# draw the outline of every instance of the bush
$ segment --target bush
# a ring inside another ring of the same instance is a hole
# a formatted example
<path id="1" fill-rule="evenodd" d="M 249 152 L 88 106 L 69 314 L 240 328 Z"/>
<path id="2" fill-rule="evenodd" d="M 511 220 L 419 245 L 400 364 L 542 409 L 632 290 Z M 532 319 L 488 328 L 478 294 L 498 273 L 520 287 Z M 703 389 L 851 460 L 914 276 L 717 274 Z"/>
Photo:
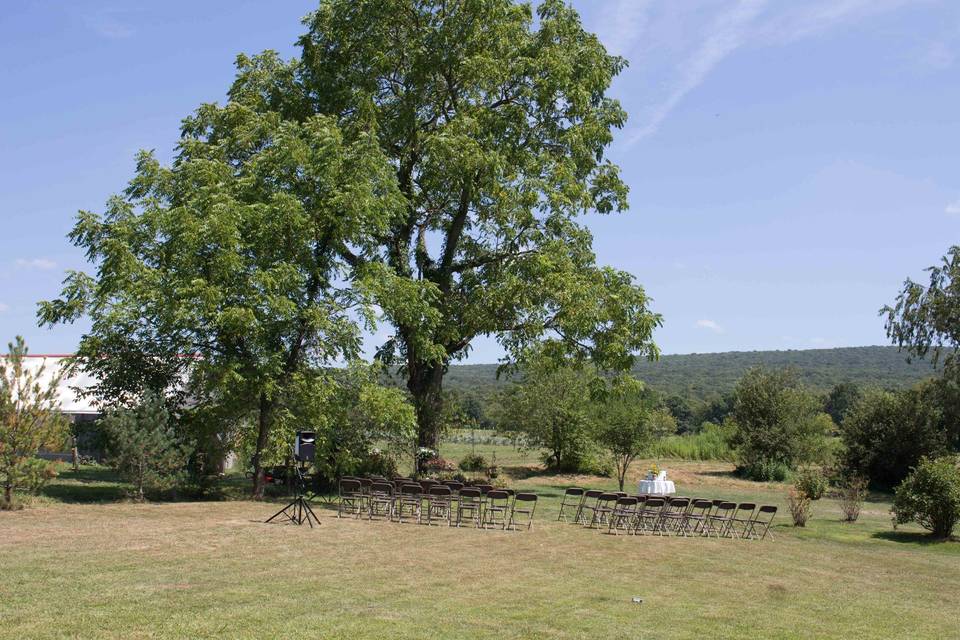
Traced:
<path id="1" fill-rule="evenodd" d="M 806 467 L 799 472 L 795 480 L 795 484 L 796 488 L 806 494 L 811 500 L 815 501 L 822 498 L 828 486 L 827 480 L 821 469 L 816 467 Z"/>
<path id="2" fill-rule="evenodd" d="M 874 391 L 867 394 L 846 416 L 841 429 L 841 436 L 845 446 L 841 464 L 848 472 L 866 476 L 879 487 L 887 488 L 896 487 L 923 456 L 934 457 L 944 454 L 948 449 L 946 432 L 936 392 L 936 383 L 924 383 L 911 389 L 895 393 Z"/>
<path id="3" fill-rule="evenodd" d="M 950 457 L 945 457 L 938 459 L 922 459 L 918 465 L 897 488 L 892 511 L 897 525 L 915 521 L 938 538 L 949 538 L 960 517 L 960 470 L 957 459 Z"/>
<path id="4" fill-rule="evenodd" d="M 762 482 L 781 482 L 787 479 L 790 473 L 789 469 L 784 463 L 773 461 L 759 460 L 747 465 L 741 465 L 736 468 L 737 475 L 747 479 Z"/>
<path id="5" fill-rule="evenodd" d="M 458 466 L 460 470 L 467 472 L 478 472 L 486 470 L 488 466 L 488 462 L 484 456 L 480 454 L 471 453 L 462 458 Z"/>
<path id="6" fill-rule="evenodd" d="M 811 507 L 812 502 L 810 497 L 795 487 L 791 487 L 788 493 L 788 503 L 792 518 L 795 527 L 804 527 L 810 516 L 812 511 Z"/>
<path id="7" fill-rule="evenodd" d="M 397 477 L 399 474 L 396 460 L 382 451 L 375 448 L 368 452 L 361 460 L 357 467 L 356 475 L 363 476 L 381 476 L 387 478 Z"/>
<path id="8" fill-rule="evenodd" d="M 862 505 L 867 495 L 868 481 L 865 477 L 857 475 L 853 475 L 843 479 L 840 484 L 838 495 L 844 522 L 855 522 L 859 517 Z"/>

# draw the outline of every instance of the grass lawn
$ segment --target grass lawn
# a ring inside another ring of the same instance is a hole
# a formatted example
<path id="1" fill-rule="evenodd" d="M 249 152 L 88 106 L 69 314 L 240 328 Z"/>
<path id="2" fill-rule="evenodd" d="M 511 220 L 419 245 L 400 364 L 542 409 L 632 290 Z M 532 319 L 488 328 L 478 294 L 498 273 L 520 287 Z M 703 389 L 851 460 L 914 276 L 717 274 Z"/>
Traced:
<path id="1" fill-rule="evenodd" d="M 338 519 L 319 507 L 320 528 L 261 524 L 281 505 L 236 501 L 136 505 L 115 501 L 121 485 L 90 470 L 65 474 L 33 508 L 0 515 L 0 638 L 560 638 L 957 638 L 960 632 L 960 543 L 931 543 L 914 527 L 892 531 L 887 501 L 868 502 L 859 523 L 841 524 L 838 506 L 828 499 L 815 503 L 814 516 L 806 529 L 793 529 L 787 513 L 778 514 L 773 541 L 758 541 L 611 536 L 554 521 L 562 488 L 573 484 L 613 487 L 610 479 L 539 475 L 523 468 L 536 462 L 502 446 L 497 460 L 513 474 L 512 486 L 537 491 L 542 498 L 533 532 L 500 532 Z M 744 482 L 729 476 L 729 464 L 668 461 L 666 465 L 683 494 L 783 503 L 784 486 Z M 469 450 L 469 445 L 450 445 L 442 454 L 453 460 Z M 492 445 L 477 448 L 488 456 Z"/>

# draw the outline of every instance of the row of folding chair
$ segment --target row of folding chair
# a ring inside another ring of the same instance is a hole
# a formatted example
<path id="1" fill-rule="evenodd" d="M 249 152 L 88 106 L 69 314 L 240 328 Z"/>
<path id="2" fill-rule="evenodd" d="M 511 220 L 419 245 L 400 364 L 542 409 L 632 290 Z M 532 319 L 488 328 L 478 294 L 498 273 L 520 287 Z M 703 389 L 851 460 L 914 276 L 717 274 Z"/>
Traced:
<path id="1" fill-rule="evenodd" d="M 365 514 L 368 520 L 382 519 L 399 522 L 412 521 L 422 524 L 440 524 L 445 521 L 448 526 L 472 525 L 479 528 L 512 530 L 522 527 L 531 528 L 537 501 L 537 494 L 518 492 L 507 489 L 496 489 L 489 485 L 466 487 L 459 483 L 454 487 L 434 481 L 427 482 L 377 480 L 372 480 L 366 488 L 359 478 L 343 478 L 339 484 L 338 517 L 348 514 L 358 518 Z"/>
<path id="2" fill-rule="evenodd" d="M 691 536 L 695 535 L 751 539 L 774 538 L 769 528 L 777 512 L 777 506 L 683 497 L 670 497 L 646 495 L 629 495 L 623 492 L 607 492 L 573 487 L 565 491 L 557 520 L 566 520 L 572 510 L 574 522 L 592 528 L 603 529 L 612 534 L 619 533 Z"/>

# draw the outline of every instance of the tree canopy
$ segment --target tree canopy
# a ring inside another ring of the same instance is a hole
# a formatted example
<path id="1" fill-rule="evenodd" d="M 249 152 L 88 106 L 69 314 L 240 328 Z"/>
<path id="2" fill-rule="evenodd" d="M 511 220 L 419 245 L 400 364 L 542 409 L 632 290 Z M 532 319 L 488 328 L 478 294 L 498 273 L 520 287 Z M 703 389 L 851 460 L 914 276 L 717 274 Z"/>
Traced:
<path id="1" fill-rule="evenodd" d="M 122 196 L 111 198 L 104 215 L 81 211 L 70 237 L 96 267 L 96 273 L 69 272 L 60 298 L 40 304 L 41 323 L 71 322 L 87 314 L 92 326 L 81 338 L 78 353 L 82 365 L 100 381 L 91 391 L 107 402 L 130 404 L 146 392 L 176 392 L 200 405 L 215 403 L 221 420 L 257 415 L 254 494 L 262 493 L 261 455 L 268 442 L 278 406 L 298 370 L 356 357 L 361 343 L 356 318 L 369 316 L 369 295 L 362 277 L 345 283 L 340 248 L 348 243 L 362 255 L 371 245 L 370 238 L 389 229 L 399 201 L 392 174 L 372 135 L 358 132 L 347 140 L 333 118 L 318 115 L 298 122 L 232 102 L 225 106 L 205 105 L 185 121 L 176 162 L 165 168 L 150 153 L 140 153 L 136 175 Z"/>
<path id="2" fill-rule="evenodd" d="M 596 265 L 590 232 L 576 219 L 589 212 L 607 213 L 626 209 L 627 189 L 604 151 L 625 121 L 625 111 L 605 92 L 626 61 L 608 54 L 596 37 L 583 29 L 576 11 L 559 0 L 540 2 L 535 21 L 530 4 L 499 0 L 456 2 L 445 0 L 327 0 L 305 20 L 309 31 L 299 40 L 303 57 L 285 63 L 273 52 L 242 58 L 230 98 L 251 108 L 301 122 L 320 113 L 334 118 L 344 130 L 373 132 L 393 171 L 403 210 L 384 232 L 369 234 L 374 244 L 363 252 L 347 243 L 339 248 L 355 279 L 374 275 L 382 284 L 376 300 L 395 332 L 377 351 L 383 361 L 400 363 L 417 410 L 420 444 L 434 448 L 441 407 L 442 379 L 448 364 L 466 355 L 475 336 L 496 336 L 511 358 L 521 359 L 531 344 L 548 338 L 559 353 L 592 359 L 604 367 L 629 368 L 635 354 L 657 355 L 650 336 L 661 319 L 647 309 L 648 297 L 628 273 Z"/>

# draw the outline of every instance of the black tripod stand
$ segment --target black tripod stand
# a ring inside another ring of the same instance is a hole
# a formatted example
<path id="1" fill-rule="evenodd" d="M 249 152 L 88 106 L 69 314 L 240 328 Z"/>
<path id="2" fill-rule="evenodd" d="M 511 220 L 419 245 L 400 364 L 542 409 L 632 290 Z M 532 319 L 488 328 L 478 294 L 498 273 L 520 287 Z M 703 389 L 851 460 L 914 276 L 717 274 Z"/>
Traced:
<path id="1" fill-rule="evenodd" d="M 281 522 L 288 521 L 300 526 L 306 521 L 312 529 L 314 521 L 319 526 L 320 524 L 319 519 L 313 511 L 309 503 L 304 496 L 304 487 L 305 483 L 303 475 L 302 465 L 294 463 L 294 470 L 296 475 L 294 491 L 295 491 L 294 499 L 282 509 L 264 522 L 269 523 L 275 519 L 282 516 Z"/>

